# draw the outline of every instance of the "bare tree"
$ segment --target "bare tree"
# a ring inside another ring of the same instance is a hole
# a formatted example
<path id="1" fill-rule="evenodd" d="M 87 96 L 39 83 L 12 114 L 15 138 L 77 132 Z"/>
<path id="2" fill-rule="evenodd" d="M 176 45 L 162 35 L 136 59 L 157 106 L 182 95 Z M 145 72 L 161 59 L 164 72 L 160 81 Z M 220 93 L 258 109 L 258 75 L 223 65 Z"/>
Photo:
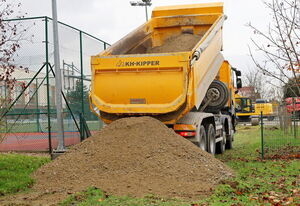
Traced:
<path id="1" fill-rule="evenodd" d="M 13 17 L 22 19 L 23 15 L 20 8 L 21 4 L 16 1 L 6 0 L 0 0 L 0 86 L 2 89 L 0 95 L 0 116 L 2 117 L 10 100 L 10 95 L 4 97 L 3 91 L 3 87 L 8 93 L 14 88 L 15 80 L 11 74 L 17 69 L 23 69 L 28 72 L 28 69 L 16 64 L 15 62 L 15 58 L 20 48 L 20 43 L 23 39 L 26 32 L 26 30 L 22 25 L 20 21 L 7 21 L 8 19 Z M 0 119 L 0 129 L 2 131 L 3 125 Z M 0 137 L 0 143 L 1 141 L 1 135 Z"/>
<path id="2" fill-rule="evenodd" d="M 250 54 L 254 63 L 259 70 L 270 79 L 269 83 L 276 87 L 289 84 L 295 95 L 300 93 L 300 82 L 297 74 L 300 72 L 300 9 L 300 0 L 270 0 L 264 2 L 271 13 L 272 17 L 272 21 L 270 22 L 266 31 L 261 30 L 249 23 L 249 27 L 253 30 L 256 37 L 252 39 L 253 45 L 252 49 L 249 47 Z M 257 54 L 263 56 L 263 60 L 258 60 Z M 254 54 L 254 49 L 257 52 Z"/>
<path id="3" fill-rule="evenodd" d="M 0 0 L 0 81 L 10 87 L 14 86 L 15 79 L 12 77 L 12 73 L 18 68 L 27 70 L 27 68 L 24 68 L 20 65 L 16 65 L 14 59 L 17 52 L 20 48 L 20 43 L 23 39 L 26 30 L 18 20 L 18 22 L 14 21 L 6 21 L 13 16 L 17 18 L 22 18 L 23 16 L 20 9 L 22 3 L 11 3 L 11 1 L 4 0 Z"/>
<path id="4" fill-rule="evenodd" d="M 244 76 L 245 78 L 245 86 L 250 88 L 251 92 L 250 91 L 249 98 L 250 98 L 255 101 L 255 100 L 260 98 L 264 98 L 264 94 L 266 89 L 265 88 L 263 84 L 263 78 L 261 73 L 257 70 L 252 70 L 248 69 L 249 72 Z"/>

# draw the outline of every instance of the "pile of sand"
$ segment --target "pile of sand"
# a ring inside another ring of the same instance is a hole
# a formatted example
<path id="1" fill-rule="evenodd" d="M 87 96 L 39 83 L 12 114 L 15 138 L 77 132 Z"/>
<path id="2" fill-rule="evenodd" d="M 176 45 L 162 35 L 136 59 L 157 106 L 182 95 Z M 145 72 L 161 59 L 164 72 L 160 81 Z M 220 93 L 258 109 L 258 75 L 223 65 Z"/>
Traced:
<path id="1" fill-rule="evenodd" d="M 103 190 L 109 195 L 114 195 L 121 196 L 128 195 L 137 197 L 141 197 L 148 194 L 153 194 L 162 197 L 174 197 L 188 199 L 196 199 L 211 192 L 211 191 L 220 181 L 233 175 L 232 170 L 211 155 L 201 150 L 189 141 L 181 137 L 158 120 L 148 117 L 135 117 L 121 119 L 114 122 L 104 128 L 94 136 L 75 146 L 63 155 L 38 170 L 34 175 L 37 182 L 33 187 L 33 191 L 36 191 L 35 195 L 26 197 L 27 201 L 43 203 L 53 203 L 63 200 L 70 194 L 87 189 L 89 187 L 94 186 Z"/>
<path id="2" fill-rule="evenodd" d="M 191 51 L 199 41 L 201 38 L 201 36 L 187 33 L 182 33 L 182 34 L 175 36 L 173 36 L 171 37 L 166 40 L 165 41 L 163 45 L 151 48 L 148 48 L 146 53 L 161 53 L 178 52 Z"/>

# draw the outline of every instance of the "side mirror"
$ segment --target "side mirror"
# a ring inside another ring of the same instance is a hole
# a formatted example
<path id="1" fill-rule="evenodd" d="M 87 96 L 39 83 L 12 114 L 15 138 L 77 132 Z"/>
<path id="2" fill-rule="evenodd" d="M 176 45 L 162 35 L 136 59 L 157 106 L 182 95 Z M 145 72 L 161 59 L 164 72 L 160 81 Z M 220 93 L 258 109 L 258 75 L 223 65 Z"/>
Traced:
<path id="1" fill-rule="evenodd" d="M 243 88 L 242 87 L 242 80 L 239 78 L 237 78 L 236 81 L 237 89 Z"/>
<path id="2" fill-rule="evenodd" d="M 241 76 L 241 71 L 233 67 L 231 69 L 234 71 L 236 76 Z"/>
<path id="3" fill-rule="evenodd" d="M 235 73 L 236 73 L 236 76 L 241 76 L 241 71 L 237 70 Z"/>

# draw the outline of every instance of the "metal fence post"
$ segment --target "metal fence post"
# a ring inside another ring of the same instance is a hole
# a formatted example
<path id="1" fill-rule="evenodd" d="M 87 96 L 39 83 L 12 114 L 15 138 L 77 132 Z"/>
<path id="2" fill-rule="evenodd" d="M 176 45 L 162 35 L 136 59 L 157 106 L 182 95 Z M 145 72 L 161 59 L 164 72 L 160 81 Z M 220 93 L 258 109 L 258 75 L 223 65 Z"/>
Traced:
<path id="1" fill-rule="evenodd" d="M 46 69 L 47 87 L 47 104 L 48 128 L 48 136 L 49 152 L 51 155 L 52 151 L 51 133 L 51 123 L 50 112 L 51 114 L 50 107 L 50 97 L 49 80 L 49 50 L 48 45 L 49 47 L 48 36 L 48 17 L 45 17 L 45 40 L 46 58 Z"/>
<path id="2" fill-rule="evenodd" d="M 295 99 L 293 96 L 292 100 L 293 108 L 293 112 L 291 113 L 293 113 L 292 117 L 293 123 L 293 130 L 294 138 L 296 138 L 296 113 L 295 109 L 296 111 L 295 103 Z"/>
<path id="3" fill-rule="evenodd" d="M 36 119 L 37 127 L 37 132 L 40 132 L 40 123 L 39 122 L 40 116 L 39 112 L 40 114 L 39 108 L 39 104 L 38 100 L 39 96 L 38 95 L 38 90 L 36 93 L 36 115 L 37 121 Z M 38 82 L 38 78 L 36 78 L 36 90 L 37 88 Z"/>
<path id="4" fill-rule="evenodd" d="M 264 159 L 264 138 L 263 123 L 263 113 L 261 110 L 260 120 L 261 118 L 261 158 Z"/>
<path id="5" fill-rule="evenodd" d="M 59 36 L 57 16 L 57 2 L 56 0 L 52 0 L 52 12 L 53 20 L 52 18 L 53 34 L 54 55 L 55 75 L 55 105 L 56 109 L 57 127 L 57 133 L 56 137 L 58 141 L 58 144 L 56 149 L 55 152 L 65 152 L 66 148 L 65 148 L 64 127 L 64 120 L 63 109 L 62 96 L 61 91 L 62 93 L 62 77 L 60 65 L 60 61 L 59 42 Z"/>
<path id="6" fill-rule="evenodd" d="M 83 67 L 83 52 L 82 37 L 82 33 L 80 30 L 80 66 L 81 78 L 80 76 L 81 80 L 81 94 L 82 100 L 81 98 L 82 113 L 84 116 L 84 84 L 83 80 L 84 82 Z"/>
<path id="7" fill-rule="evenodd" d="M 82 142 L 84 139 L 84 134 L 83 121 L 83 117 L 82 113 L 79 113 L 80 125 L 80 141 Z"/>
<path id="8" fill-rule="evenodd" d="M 82 31 L 79 32 L 80 38 L 80 66 L 81 78 L 80 76 L 81 80 L 81 108 L 80 125 L 81 130 L 80 132 L 81 140 L 85 139 L 84 138 L 83 127 L 82 123 L 82 119 L 84 115 L 84 85 L 83 78 L 84 80 L 83 71 L 83 52 L 82 35 Z"/>
<path id="9" fill-rule="evenodd" d="M 7 102 L 10 101 L 10 96 L 8 99 L 7 92 L 7 84 L 5 81 L 4 85 L 5 85 L 4 89 L 5 93 L 5 101 L 4 99 L 5 103 L 5 107 L 7 107 Z M 8 131 L 8 127 L 7 116 L 5 116 L 5 133 L 9 132 Z"/>

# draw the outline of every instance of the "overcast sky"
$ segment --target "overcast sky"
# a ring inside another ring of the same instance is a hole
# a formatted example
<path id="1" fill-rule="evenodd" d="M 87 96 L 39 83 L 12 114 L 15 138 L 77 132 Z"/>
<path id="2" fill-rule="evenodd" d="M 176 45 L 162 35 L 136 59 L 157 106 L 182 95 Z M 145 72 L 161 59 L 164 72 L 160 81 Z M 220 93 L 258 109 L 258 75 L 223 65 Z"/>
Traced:
<path id="1" fill-rule="evenodd" d="M 145 11 L 143 7 L 134 7 L 130 6 L 129 0 L 57 0 L 58 6 L 58 17 L 60 21 L 69 24 L 95 36 L 111 44 L 118 40 L 138 26 L 145 22 Z M 248 55 L 248 46 L 250 43 L 250 38 L 253 34 L 250 29 L 246 27 L 246 23 L 250 22 L 260 28 L 263 28 L 267 25 L 269 17 L 268 12 L 261 0 L 224 0 L 225 12 L 228 18 L 224 26 L 224 57 L 230 61 L 232 65 L 245 71 L 251 66 L 251 61 Z M 22 0 L 23 10 L 28 13 L 27 16 L 48 16 L 52 17 L 51 12 L 51 0 Z M 149 17 L 153 8 L 157 6 L 186 4 L 210 2 L 217 2 L 213 0 L 152 0 L 153 5 L 149 9 Z"/>

